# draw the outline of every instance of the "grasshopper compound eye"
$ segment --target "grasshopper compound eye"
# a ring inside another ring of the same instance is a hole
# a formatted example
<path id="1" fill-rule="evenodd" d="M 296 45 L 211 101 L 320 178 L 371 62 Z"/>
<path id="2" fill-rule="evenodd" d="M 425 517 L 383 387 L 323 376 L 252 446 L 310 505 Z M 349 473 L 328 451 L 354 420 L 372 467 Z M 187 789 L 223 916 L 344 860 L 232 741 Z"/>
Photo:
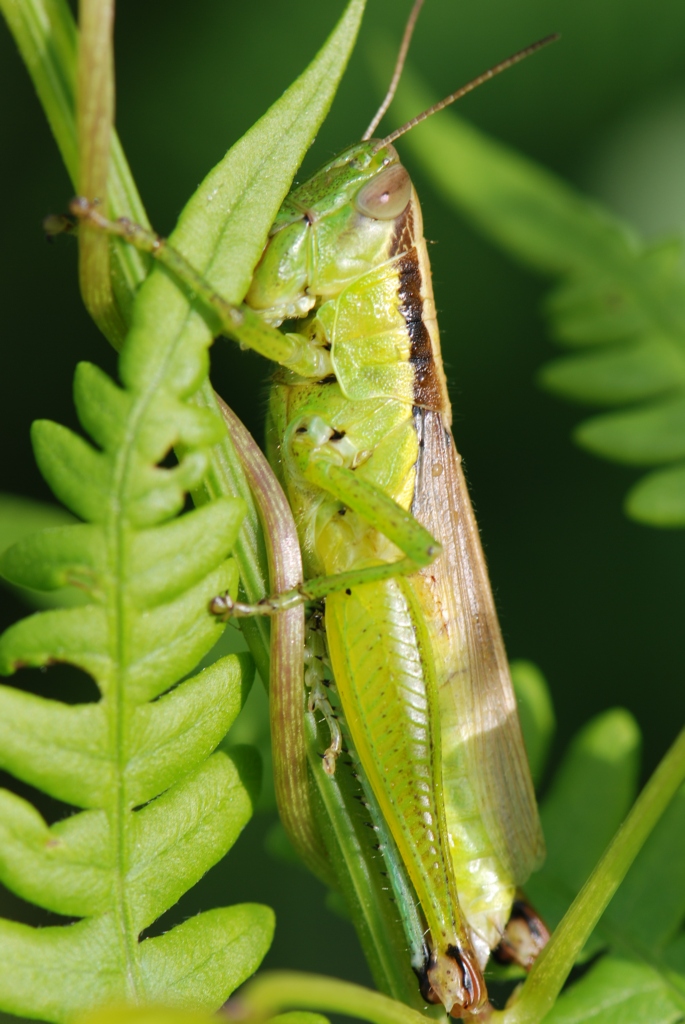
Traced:
<path id="1" fill-rule="evenodd" d="M 357 211 L 366 216 L 377 220 L 390 220 L 395 218 L 403 212 L 409 203 L 411 195 L 411 180 L 408 173 L 401 164 L 397 163 L 384 169 L 361 189 L 354 200 L 354 204 Z"/>

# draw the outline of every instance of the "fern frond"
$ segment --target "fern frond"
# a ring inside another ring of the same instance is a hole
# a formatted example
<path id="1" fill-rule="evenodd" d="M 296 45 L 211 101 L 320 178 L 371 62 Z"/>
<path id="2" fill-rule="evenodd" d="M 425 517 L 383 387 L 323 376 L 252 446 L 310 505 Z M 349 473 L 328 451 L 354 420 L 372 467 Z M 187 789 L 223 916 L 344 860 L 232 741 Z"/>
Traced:
<path id="1" fill-rule="evenodd" d="M 628 408 L 595 416 L 581 424 L 574 434 L 579 444 L 602 457 L 631 465 L 663 467 L 645 476 L 629 493 L 625 509 L 633 518 L 659 527 L 685 526 L 685 272 L 680 241 L 652 247 L 640 241 L 631 228 L 542 168 L 448 112 L 426 122 L 407 136 L 407 144 L 448 201 L 502 247 L 532 267 L 562 279 L 545 306 L 554 338 L 577 352 L 550 363 L 540 374 L 541 384 L 558 395 L 582 402 Z M 431 104 L 430 96 L 417 80 L 406 73 L 400 96 L 400 119 Z"/>
<path id="2" fill-rule="evenodd" d="M 97 703 L 71 706 L 7 686 L 0 687 L 0 765 L 20 779 L 81 810 L 49 827 L 31 804 L 8 791 L 0 791 L 0 880 L 19 896 L 57 914 L 78 918 L 77 923 L 39 928 L 0 919 L 0 1007 L 14 1014 L 62 1022 L 98 1004 L 155 1001 L 215 1010 L 258 965 L 270 943 L 274 919 L 269 908 L 246 904 L 202 913 L 160 937 L 141 939 L 139 935 L 225 854 L 251 816 L 260 770 L 251 748 L 215 751 L 242 706 L 252 673 L 247 656 L 229 656 L 173 688 L 215 643 L 223 628 L 207 610 L 214 594 L 237 588 L 237 568 L 229 557 L 245 510 L 241 499 L 222 498 L 181 516 L 188 491 L 199 486 L 207 470 L 211 447 L 224 436 L 220 418 L 189 400 L 207 376 L 207 338 L 150 337 L 145 328 L 145 287 L 135 307 L 134 324 L 120 359 L 121 387 L 92 365 L 79 365 L 74 392 L 79 418 L 92 442 L 52 422 L 35 423 L 33 437 L 38 464 L 57 496 L 84 522 L 56 527 L 19 541 L 2 556 L 0 568 L 7 578 L 21 586 L 45 590 L 74 585 L 87 595 L 86 605 L 40 612 L 17 623 L 0 638 L 0 672 L 66 661 L 94 677 L 102 697 Z M 172 448 L 182 453 L 176 466 L 161 465 Z"/>

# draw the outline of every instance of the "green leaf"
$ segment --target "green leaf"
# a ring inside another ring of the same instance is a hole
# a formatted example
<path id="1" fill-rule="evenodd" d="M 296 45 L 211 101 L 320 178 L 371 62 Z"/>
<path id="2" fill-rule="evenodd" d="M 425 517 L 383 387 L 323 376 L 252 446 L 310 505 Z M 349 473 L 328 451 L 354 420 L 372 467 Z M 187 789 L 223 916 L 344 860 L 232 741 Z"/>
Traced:
<path id="1" fill-rule="evenodd" d="M 685 396 L 660 400 L 640 409 L 626 413 L 615 413 L 594 418 L 587 421 L 576 430 L 575 437 L 588 449 L 615 461 L 641 465 L 648 464 L 657 464 L 685 457 Z"/>
<path id="2" fill-rule="evenodd" d="M 538 668 L 532 662 L 517 660 L 510 665 L 524 740 L 533 779 L 538 784 L 544 770 L 556 725 L 554 710 L 546 680 Z"/>
<path id="3" fill-rule="evenodd" d="M 685 859 L 683 855 L 683 844 L 685 840 L 685 789 L 681 789 L 650 837 L 608 909 L 601 923 L 602 933 L 609 937 L 613 945 L 627 953 L 638 952 L 653 963 L 679 933 L 685 919 Z"/>
<path id="4" fill-rule="evenodd" d="M 650 473 L 634 486 L 627 497 L 625 505 L 627 513 L 636 520 L 651 525 L 666 527 L 680 527 L 685 521 L 683 510 L 685 506 L 685 464 L 673 468 Z"/>
<path id="5" fill-rule="evenodd" d="M 664 963 L 672 970 L 678 972 L 681 977 L 673 980 L 680 980 L 679 988 L 685 996 L 685 933 L 681 933 L 666 949 L 664 953 Z"/>
<path id="6" fill-rule="evenodd" d="M 160 937 L 146 940 L 141 944 L 141 968 L 147 998 L 154 1001 L 209 1010 L 217 1009 L 233 991 L 257 969 L 271 942 L 274 928 L 274 915 L 269 908 L 254 903 L 207 911 L 186 921 Z"/>
<path id="7" fill-rule="evenodd" d="M 574 433 L 579 444 L 604 458 L 640 466 L 680 463 L 674 470 L 665 470 L 640 482 L 628 496 L 626 512 L 640 521 L 662 527 L 685 526 L 685 490 L 682 461 L 685 457 L 685 270 L 681 242 L 648 246 L 626 225 L 543 168 L 483 134 L 451 112 L 431 118 L 406 136 L 406 144 L 447 201 L 513 256 L 540 271 L 561 278 L 546 306 L 552 334 L 561 344 L 583 351 L 551 362 L 539 375 L 543 386 L 565 398 L 602 405 L 631 407 L 586 421 Z M 406 71 L 397 97 L 401 121 L 434 102 L 419 80 Z"/>
<path id="8" fill-rule="evenodd" d="M 636 792 L 640 736 L 633 718 L 623 709 L 615 709 L 593 719 L 574 739 L 541 807 L 541 816 L 547 847 L 547 859 L 541 871 L 532 877 L 527 886 L 527 892 L 549 926 L 556 926 L 589 874 L 628 811 Z"/>
<path id="9" fill-rule="evenodd" d="M 673 998 L 667 981 L 659 972 L 644 964 L 606 956 L 584 977 L 561 996 L 554 1008 L 545 1018 L 545 1024 L 627 1024 L 672 1024 L 683 1019 L 682 1009 Z"/>
<path id="10" fill-rule="evenodd" d="M 40 530 L 74 523 L 74 517 L 59 505 L 45 502 L 40 502 L 20 496 L 6 493 L 0 493 L 0 552 L 4 551 L 11 545 L 25 536 Z"/>
<path id="11" fill-rule="evenodd" d="M 59 505 L 40 502 L 12 494 L 0 494 L 0 553 L 25 536 L 38 530 L 61 526 L 74 523 L 74 517 Z M 34 608 L 70 605 L 82 603 L 83 599 L 79 589 L 61 589 L 54 593 L 47 593 L 42 591 L 10 585 L 10 587 L 25 603 Z M 9 584 L 9 578 L 0 578 L 0 583 Z M 61 588 L 64 584 L 55 584 Z"/>

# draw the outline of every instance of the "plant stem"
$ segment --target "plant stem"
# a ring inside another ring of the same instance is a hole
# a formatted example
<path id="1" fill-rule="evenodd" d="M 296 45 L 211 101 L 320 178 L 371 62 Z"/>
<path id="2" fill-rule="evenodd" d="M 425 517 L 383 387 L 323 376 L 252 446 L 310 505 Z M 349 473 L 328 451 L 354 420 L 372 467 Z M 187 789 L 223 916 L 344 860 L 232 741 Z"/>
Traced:
<path id="1" fill-rule="evenodd" d="M 114 106 L 113 38 L 114 0 L 80 0 L 77 75 L 77 122 L 79 161 L 78 193 L 106 205 Z M 126 324 L 113 294 L 110 270 L 110 238 L 88 225 L 81 225 L 79 229 L 79 279 L 84 305 L 96 323 L 115 348 L 120 348 L 126 333 Z"/>
<path id="2" fill-rule="evenodd" d="M 286 971 L 266 973 L 249 983 L 239 996 L 228 1004 L 228 1016 L 235 1020 L 267 1018 L 289 1008 L 309 1009 L 342 1014 L 377 1024 L 434 1024 L 433 1020 L 406 1006 L 381 994 L 355 984 L 318 975 Z"/>
<path id="3" fill-rule="evenodd" d="M 492 1016 L 505 1024 L 538 1024 L 551 1009 L 580 952 L 643 845 L 685 779 L 685 730 L 683 730 L 664 757 L 638 798 L 625 821 L 618 831 L 533 967 L 515 1002 L 501 1013 Z"/>

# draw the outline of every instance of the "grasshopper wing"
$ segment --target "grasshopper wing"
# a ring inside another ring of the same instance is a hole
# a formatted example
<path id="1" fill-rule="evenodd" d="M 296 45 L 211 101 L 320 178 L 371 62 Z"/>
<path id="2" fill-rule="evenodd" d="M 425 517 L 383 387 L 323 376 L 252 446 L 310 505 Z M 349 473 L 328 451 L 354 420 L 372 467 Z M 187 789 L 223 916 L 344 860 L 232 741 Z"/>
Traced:
<path id="1" fill-rule="evenodd" d="M 446 804 L 458 802 L 465 817 L 480 818 L 495 853 L 516 885 L 521 885 L 544 858 L 544 843 L 511 678 L 477 527 L 454 439 L 439 412 L 416 408 L 415 414 L 420 446 L 413 514 L 443 545 L 443 555 L 414 579 L 425 603 L 439 677 L 440 694 L 443 777 Z"/>

